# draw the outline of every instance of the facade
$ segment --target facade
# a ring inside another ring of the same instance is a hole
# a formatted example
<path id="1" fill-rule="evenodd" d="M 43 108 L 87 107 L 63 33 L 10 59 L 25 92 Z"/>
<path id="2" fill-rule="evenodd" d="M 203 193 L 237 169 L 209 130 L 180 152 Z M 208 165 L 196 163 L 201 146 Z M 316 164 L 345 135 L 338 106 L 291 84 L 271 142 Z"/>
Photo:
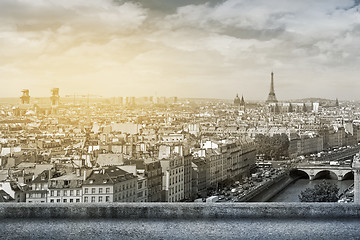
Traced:
<path id="1" fill-rule="evenodd" d="M 137 202 L 137 177 L 132 174 L 125 171 L 115 166 L 105 168 L 99 169 L 94 170 L 84 183 L 82 187 L 83 195 L 83 202 L 101 203 L 102 202 Z"/>
<path id="2" fill-rule="evenodd" d="M 137 202 L 148 202 L 148 188 L 147 179 L 144 177 L 140 175 L 138 175 L 137 190 Z"/>
<path id="3" fill-rule="evenodd" d="M 169 202 L 178 202 L 184 199 L 184 157 L 177 155 L 179 156 L 174 156 L 169 159 L 160 160 L 163 175 L 162 180 L 162 201 Z"/>
<path id="4" fill-rule="evenodd" d="M 205 159 L 203 158 L 194 158 L 192 161 L 192 199 L 201 198 L 203 198 L 207 196 L 207 164 Z"/>
<path id="5" fill-rule="evenodd" d="M 31 186 L 29 190 L 27 191 L 26 196 L 26 202 L 29 203 L 44 203 L 48 202 L 48 187 L 49 175 L 52 174 L 50 170 L 45 170 L 40 174 L 31 182 Z"/>
<path id="6" fill-rule="evenodd" d="M 323 137 L 319 136 L 309 136 L 306 135 L 290 140 L 289 151 L 289 156 L 291 156 L 295 157 L 301 155 L 305 155 L 313 153 L 321 152 L 323 150 L 324 144 L 323 140 L 324 141 Z"/>
<path id="7" fill-rule="evenodd" d="M 187 200 L 191 199 L 191 195 L 192 189 L 191 190 L 192 176 L 192 162 L 193 156 L 190 154 L 188 154 L 184 156 L 184 199 L 188 199 Z"/>
<path id="8" fill-rule="evenodd" d="M 80 175 L 79 170 L 77 173 L 73 173 L 65 174 L 61 176 L 52 178 L 49 181 L 48 187 L 49 191 L 48 198 L 48 202 L 53 203 L 77 203 L 82 202 L 82 185 L 86 178 L 86 172 L 84 172 L 84 175 Z"/>
<path id="9" fill-rule="evenodd" d="M 223 164 L 225 168 L 224 175 L 226 171 L 226 180 L 231 180 L 240 181 L 246 177 L 250 176 L 250 170 L 255 166 L 256 152 L 255 145 L 253 142 L 245 143 L 236 142 L 229 144 L 222 146 L 222 153 L 227 156 L 226 160 L 228 164 Z"/>
<path id="10" fill-rule="evenodd" d="M 145 161 L 144 166 L 144 176 L 147 180 L 148 196 L 148 201 L 151 202 L 160 202 L 162 199 L 162 169 L 160 161 Z"/>
<path id="11" fill-rule="evenodd" d="M 207 150 L 206 151 L 206 155 L 207 165 L 209 168 L 209 174 L 207 179 L 208 187 L 209 188 L 218 189 L 220 183 L 224 180 L 225 180 L 226 176 L 224 176 L 224 170 L 223 172 L 224 167 L 223 163 L 224 161 L 224 157 L 227 157 L 222 154 L 221 155 L 220 149 L 209 149 Z"/>

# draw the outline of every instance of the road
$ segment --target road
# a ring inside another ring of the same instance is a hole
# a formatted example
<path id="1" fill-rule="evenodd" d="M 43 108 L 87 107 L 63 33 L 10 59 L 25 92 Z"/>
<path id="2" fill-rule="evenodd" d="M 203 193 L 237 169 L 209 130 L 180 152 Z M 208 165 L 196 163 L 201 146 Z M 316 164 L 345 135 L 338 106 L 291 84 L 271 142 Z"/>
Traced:
<path id="1" fill-rule="evenodd" d="M 137 219 L 128 220 L 106 219 L 91 219 L 87 220 L 61 219 L 52 220 L 36 219 L 0 219 L 0 239 L 108 239 L 170 239 L 174 240 L 179 239 L 303 239 L 325 239 L 329 240 L 334 239 L 360 239 L 360 219 L 337 220 L 307 219 L 260 219 L 252 218 L 248 219 L 233 220 L 229 219 L 219 219 L 167 220 Z"/>

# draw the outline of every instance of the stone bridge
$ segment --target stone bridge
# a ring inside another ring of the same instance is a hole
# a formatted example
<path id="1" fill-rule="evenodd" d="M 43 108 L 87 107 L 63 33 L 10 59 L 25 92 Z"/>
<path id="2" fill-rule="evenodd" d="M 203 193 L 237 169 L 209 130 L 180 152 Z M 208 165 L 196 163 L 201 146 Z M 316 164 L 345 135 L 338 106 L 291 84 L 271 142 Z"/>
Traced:
<path id="1" fill-rule="evenodd" d="M 300 165 L 290 171 L 293 172 L 297 172 L 295 171 L 306 173 L 311 181 L 312 180 L 313 180 L 323 177 L 327 175 L 331 177 L 330 178 L 334 179 L 338 179 L 340 181 L 346 179 L 352 179 L 354 175 L 353 174 L 353 170 L 351 166 L 332 166 L 328 165 L 326 166 L 306 165 Z"/>

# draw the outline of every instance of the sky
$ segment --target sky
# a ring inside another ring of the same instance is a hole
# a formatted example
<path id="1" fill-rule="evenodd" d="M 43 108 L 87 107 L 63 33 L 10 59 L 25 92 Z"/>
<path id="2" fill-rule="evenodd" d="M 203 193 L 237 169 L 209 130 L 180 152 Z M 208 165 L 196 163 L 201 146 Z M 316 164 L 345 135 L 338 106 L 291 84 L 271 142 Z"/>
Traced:
<path id="1" fill-rule="evenodd" d="M 316 97 L 345 100 L 360 100 L 360 0 L 191 0 L 143 0 L 139 1 L 103 0 L 0 0 L 0 76 L 1 82 L 0 97 L 19 97 L 22 89 L 30 89 L 30 96 L 49 96 L 51 87 L 60 87 L 60 95 L 93 94 L 106 97 L 119 96 L 168 96 L 230 99 L 235 97 L 237 93 L 247 100 L 266 100 L 270 86 L 270 73 L 274 71 L 275 90 L 278 100 Z"/>

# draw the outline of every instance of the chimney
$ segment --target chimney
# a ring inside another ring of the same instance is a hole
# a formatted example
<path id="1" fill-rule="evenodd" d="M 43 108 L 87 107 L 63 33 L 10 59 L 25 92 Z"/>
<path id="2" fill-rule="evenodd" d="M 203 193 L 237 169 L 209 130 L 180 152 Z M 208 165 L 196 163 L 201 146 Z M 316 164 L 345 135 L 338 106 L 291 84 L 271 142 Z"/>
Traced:
<path id="1" fill-rule="evenodd" d="M 80 168 L 76 168 L 76 176 L 79 177 L 81 176 L 81 172 Z"/>
<path id="2" fill-rule="evenodd" d="M 84 177 L 83 179 L 85 182 L 87 177 L 86 174 L 87 176 L 86 172 L 87 174 L 86 169 L 84 169 Z"/>

